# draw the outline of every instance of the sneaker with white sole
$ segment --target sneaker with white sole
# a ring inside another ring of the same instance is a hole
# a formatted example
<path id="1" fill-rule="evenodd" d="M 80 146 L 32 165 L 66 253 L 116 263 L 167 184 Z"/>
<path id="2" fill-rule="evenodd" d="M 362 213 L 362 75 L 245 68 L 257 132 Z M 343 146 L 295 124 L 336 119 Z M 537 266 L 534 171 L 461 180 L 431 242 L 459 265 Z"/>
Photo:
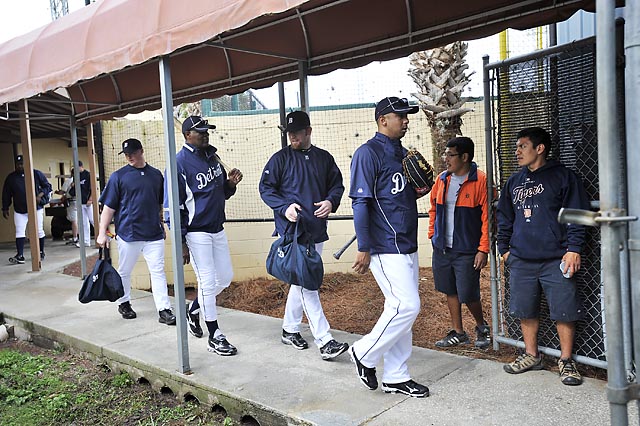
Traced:
<path id="1" fill-rule="evenodd" d="M 475 327 L 476 335 L 475 347 L 483 349 L 488 347 L 490 344 L 491 328 L 485 323 L 484 325 Z"/>
<path id="2" fill-rule="evenodd" d="M 222 356 L 231 356 L 237 354 L 237 348 L 228 342 L 228 341 L 223 333 L 215 337 L 210 336 L 208 340 L 208 350 Z"/>
<path id="3" fill-rule="evenodd" d="M 376 375 L 376 368 L 372 368 L 364 366 L 359 360 L 355 354 L 354 348 L 352 347 L 350 352 L 351 360 L 355 364 L 357 373 L 360 380 L 366 388 L 370 390 L 374 390 L 378 388 L 378 383 Z"/>
<path id="4" fill-rule="evenodd" d="M 450 330 L 446 336 L 442 339 L 436 342 L 435 346 L 443 348 L 451 347 L 459 345 L 471 343 L 470 342 L 469 338 L 466 332 L 458 333 L 454 330 Z"/>
<path id="5" fill-rule="evenodd" d="M 429 396 L 429 391 L 428 387 L 420 384 L 412 380 L 408 380 L 408 381 L 400 383 L 395 384 L 387 383 L 382 382 L 382 390 L 386 393 L 399 393 L 414 397 L 420 398 Z"/>
<path id="6" fill-rule="evenodd" d="M 544 368 L 542 362 L 542 358 L 539 356 L 537 357 L 527 353 L 524 353 L 519 356 L 512 362 L 503 366 L 504 371 L 511 374 L 518 374 L 526 372 L 531 370 L 541 370 Z"/>
<path id="7" fill-rule="evenodd" d="M 10 263 L 15 264 L 23 264 L 25 263 L 25 259 L 23 255 L 17 255 L 17 253 L 14 257 L 10 257 L 9 260 Z"/>
<path id="8" fill-rule="evenodd" d="M 186 304 L 186 312 L 187 320 L 189 328 L 189 332 L 196 337 L 199 338 L 203 337 L 203 330 L 201 327 L 199 319 L 199 314 L 192 314 L 189 310 L 190 304 Z"/>
<path id="9" fill-rule="evenodd" d="M 283 344 L 290 345 L 299 350 L 303 350 L 308 348 L 308 344 L 305 339 L 301 336 L 299 332 L 294 333 L 290 333 L 283 330 L 282 332 L 281 341 Z"/>
<path id="10" fill-rule="evenodd" d="M 330 360 L 340 355 L 346 351 L 349 347 L 349 343 L 342 343 L 335 341 L 337 340 L 332 339 L 320 348 L 320 353 L 323 360 Z"/>

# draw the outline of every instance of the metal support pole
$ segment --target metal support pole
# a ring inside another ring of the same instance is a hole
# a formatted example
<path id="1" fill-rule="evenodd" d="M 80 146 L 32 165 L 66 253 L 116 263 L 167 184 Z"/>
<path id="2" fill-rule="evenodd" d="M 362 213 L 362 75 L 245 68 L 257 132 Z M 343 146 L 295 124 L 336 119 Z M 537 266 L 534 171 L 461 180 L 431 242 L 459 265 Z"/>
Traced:
<path id="1" fill-rule="evenodd" d="M 286 106 L 285 99 L 284 82 L 278 82 L 279 107 L 280 118 L 281 132 L 281 144 L 283 148 L 287 146 L 287 136 L 284 130 L 286 126 Z"/>
<path id="2" fill-rule="evenodd" d="M 84 221 L 88 219 L 83 218 L 81 185 L 79 163 L 78 149 L 77 128 L 75 118 L 73 115 L 70 119 L 70 130 L 74 170 L 73 179 L 75 191 L 75 205 L 78 230 L 78 240 L 80 248 L 81 274 L 83 281 L 87 274 L 86 249 L 84 239 Z"/>
<path id="3" fill-rule="evenodd" d="M 299 61 L 299 73 L 300 95 L 300 106 L 302 111 L 309 113 L 309 106 L 308 102 L 309 98 L 308 85 L 308 81 L 307 77 L 308 73 L 308 65 L 306 61 Z"/>
<path id="4" fill-rule="evenodd" d="M 488 224 L 494 224 L 494 197 L 497 193 L 494 181 L 493 137 L 491 92 L 490 87 L 490 76 L 488 66 L 490 57 L 486 54 L 483 58 L 484 111 L 485 139 L 486 161 L 486 168 L 488 199 Z M 490 269 L 491 299 L 493 350 L 499 350 L 499 344 L 496 338 L 500 329 L 499 324 L 498 287 L 498 274 L 495 244 L 494 226 L 489 225 L 489 234 L 490 250 L 489 257 Z"/>
<path id="5" fill-rule="evenodd" d="M 598 125 L 598 144 L 600 180 L 600 197 L 601 216 L 605 218 L 624 216 L 625 212 L 619 208 L 618 191 L 622 183 L 616 169 L 620 153 L 620 146 L 616 124 L 616 92 L 609 89 L 616 86 L 615 4 L 609 0 L 596 0 L 596 78 L 599 83 L 597 87 Z M 604 283 L 605 307 L 605 316 L 607 327 L 607 349 L 608 377 L 607 394 L 610 405 L 611 425 L 624 426 L 628 425 L 627 402 L 621 394 L 627 394 L 628 384 L 625 375 L 622 312 L 621 308 L 620 249 L 623 237 L 623 227 L 617 222 L 601 222 L 601 233 L 602 278 Z"/>
<path id="6" fill-rule="evenodd" d="M 170 232 L 171 238 L 172 264 L 174 275 L 174 289 L 177 326 L 178 360 L 179 365 L 178 371 L 184 374 L 190 374 L 186 314 L 183 264 L 182 259 L 182 242 L 180 222 L 175 139 L 171 76 L 169 56 L 160 57 L 159 63 L 164 139 L 166 150 L 166 166 L 165 179 L 167 179 L 167 192 L 169 203 L 170 220 L 171 226 Z"/>
<path id="7" fill-rule="evenodd" d="M 637 179 L 637 172 L 640 161 L 640 153 L 637 149 L 634 137 L 637 130 L 637 124 L 640 119 L 640 74 L 640 5 L 636 0 L 627 4 L 625 8 L 625 21 L 624 48 L 626 65 L 625 70 L 625 117 L 627 141 L 627 148 L 626 157 L 628 194 L 637 194 L 640 189 L 640 183 Z M 640 223 L 634 222 L 629 224 L 629 237 L 628 241 L 630 272 L 630 282 L 637 285 L 631 285 L 631 315 L 632 319 L 633 355 L 636 365 L 640 359 L 640 288 L 637 284 L 640 280 Z M 634 196 L 628 196 L 628 212 L 636 216 L 640 215 L 640 197 Z M 637 371 L 635 377 L 636 387 L 638 384 Z M 640 411 L 640 400 L 636 402 Z"/>

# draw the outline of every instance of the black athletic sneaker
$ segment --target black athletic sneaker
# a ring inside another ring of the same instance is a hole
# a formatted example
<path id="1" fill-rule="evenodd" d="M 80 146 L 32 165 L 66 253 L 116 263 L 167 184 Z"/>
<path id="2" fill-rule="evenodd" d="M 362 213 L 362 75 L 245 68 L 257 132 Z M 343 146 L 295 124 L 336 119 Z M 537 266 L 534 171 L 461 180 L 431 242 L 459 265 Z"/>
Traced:
<path id="1" fill-rule="evenodd" d="M 9 260 L 10 263 L 15 264 L 23 264 L 25 263 L 25 259 L 24 256 L 16 254 L 14 257 L 10 257 Z"/>
<path id="2" fill-rule="evenodd" d="M 462 344 L 466 344 L 470 343 L 469 337 L 466 332 L 458 333 L 454 330 L 450 330 L 446 336 L 442 339 L 436 342 L 435 346 L 443 348 L 455 346 Z"/>
<path id="3" fill-rule="evenodd" d="M 355 354 L 353 347 L 352 346 L 350 353 L 351 358 L 353 363 L 355 364 L 358 376 L 361 381 L 367 389 L 372 390 L 377 389 L 378 385 L 376 374 L 376 369 L 367 367 L 362 364 L 358 359 Z"/>
<path id="4" fill-rule="evenodd" d="M 490 344 L 490 340 L 491 330 L 487 323 L 483 324 L 485 325 L 475 327 L 476 335 L 475 347 L 483 349 L 488 347 Z"/>
<path id="5" fill-rule="evenodd" d="M 45 259 L 45 254 L 44 252 L 40 252 L 40 259 L 41 261 Z"/>
<path id="6" fill-rule="evenodd" d="M 191 314 L 189 311 L 189 303 L 186 306 L 186 312 L 187 320 L 189 328 L 189 332 L 196 337 L 199 338 L 203 337 L 203 330 L 200 325 L 199 314 Z"/>
<path id="7" fill-rule="evenodd" d="M 340 355 L 346 351 L 349 347 L 348 343 L 340 343 L 333 339 L 332 339 L 320 348 L 321 356 L 323 360 L 330 360 Z"/>
<path id="8" fill-rule="evenodd" d="M 216 337 L 210 336 L 208 340 L 208 350 L 222 356 L 231 356 L 237 354 L 237 348 L 229 343 L 224 335 L 222 333 Z"/>
<path id="9" fill-rule="evenodd" d="M 294 333 L 290 333 L 283 330 L 281 338 L 282 343 L 287 345 L 291 345 L 295 348 L 299 350 L 303 350 L 308 348 L 308 344 L 305 339 L 301 336 L 299 332 Z"/>
<path id="10" fill-rule="evenodd" d="M 169 325 L 175 325 L 176 323 L 176 318 L 171 309 L 165 309 L 160 311 L 159 312 L 159 322 L 162 323 Z"/>
<path id="11" fill-rule="evenodd" d="M 122 316 L 125 319 L 135 319 L 137 316 L 136 312 L 133 310 L 129 301 L 123 303 L 118 306 L 118 311 Z"/>
<path id="12" fill-rule="evenodd" d="M 389 383 L 382 383 L 382 390 L 386 393 L 400 393 L 414 397 L 420 398 L 429 396 L 429 389 L 425 386 L 417 383 L 412 380 L 407 381 L 402 383 L 393 384 Z"/>

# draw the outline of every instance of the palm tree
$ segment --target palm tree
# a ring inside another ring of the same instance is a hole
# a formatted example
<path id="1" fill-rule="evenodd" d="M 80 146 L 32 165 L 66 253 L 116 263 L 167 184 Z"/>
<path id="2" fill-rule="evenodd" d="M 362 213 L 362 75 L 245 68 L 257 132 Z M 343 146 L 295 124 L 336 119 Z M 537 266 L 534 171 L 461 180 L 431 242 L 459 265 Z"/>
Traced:
<path id="1" fill-rule="evenodd" d="M 464 73 L 469 67 L 466 63 L 467 43 L 457 41 L 442 47 L 413 53 L 410 57 L 411 68 L 409 74 L 419 88 L 419 93 L 411 93 L 419 102 L 421 108 L 427 117 L 431 132 L 433 148 L 434 169 L 438 172 L 443 171 L 443 164 L 440 159 L 445 150 L 447 141 L 457 135 L 461 135 L 462 115 L 474 109 L 470 108 L 463 108 L 465 101 L 462 96 L 464 90 L 474 72 L 468 74 Z"/>

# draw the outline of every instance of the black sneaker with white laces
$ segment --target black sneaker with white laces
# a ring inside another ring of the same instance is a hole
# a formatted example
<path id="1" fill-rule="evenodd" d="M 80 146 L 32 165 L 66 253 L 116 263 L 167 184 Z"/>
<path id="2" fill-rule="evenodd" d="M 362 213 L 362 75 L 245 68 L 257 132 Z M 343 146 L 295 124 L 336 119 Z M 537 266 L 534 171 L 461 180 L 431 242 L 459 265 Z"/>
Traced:
<path id="1" fill-rule="evenodd" d="M 446 336 L 442 339 L 436 342 L 435 346 L 439 347 L 444 348 L 470 343 L 469 337 L 466 332 L 458 333 L 454 330 L 450 330 Z"/>
<path id="2" fill-rule="evenodd" d="M 360 380 L 366 388 L 370 390 L 374 390 L 378 388 L 378 383 L 376 375 L 376 369 L 364 366 L 359 360 L 355 354 L 354 348 L 352 347 L 350 352 L 351 360 L 355 364 L 358 376 Z"/>
<path id="3" fill-rule="evenodd" d="M 330 360 L 340 355 L 346 351 L 349 347 L 348 343 L 343 343 L 337 342 L 334 338 L 320 348 L 320 353 L 323 360 Z"/>
<path id="4" fill-rule="evenodd" d="M 475 327 L 476 335 L 475 347 L 482 349 L 486 348 L 490 345 L 491 331 L 490 327 L 486 323 L 483 325 Z"/>
<path id="5" fill-rule="evenodd" d="M 23 264 L 25 263 L 25 259 L 23 255 L 17 255 L 17 253 L 14 257 L 10 257 L 9 260 L 10 263 L 15 264 Z"/>
<path id="6" fill-rule="evenodd" d="M 176 323 L 176 318 L 171 309 L 165 309 L 160 311 L 159 312 L 159 322 L 164 324 L 171 325 L 175 325 Z"/>
<path id="7" fill-rule="evenodd" d="M 129 301 L 126 301 L 118 306 L 118 311 L 122 316 L 125 319 L 135 319 L 137 316 L 136 312 L 133 310 Z"/>
<path id="8" fill-rule="evenodd" d="M 301 336 L 299 332 L 294 333 L 290 333 L 283 330 L 281 338 L 281 342 L 287 345 L 291 345 L 295 348 L 299 350 L 303 350 L 308 348 L 308 344 L 305 339 Z"/>
<path id="9" fill-rule="evenodd" d="M 409 396 L 414 397 L 420 398 L 429 396 L 429 389 L 425 386 L 418 383 L 412 380 L 408 380 L 408 381 L 400 383 L 393 384 L 389 383 L 382 383 L 382 390 L 386 393 L 401 393 Z"/>
<path id="10" fill-rule="evenodd" d="M 199 314 L 193 314 L 189 312 L 189 303 L 186 306 L 186 312 L 187 320 L 189 328 L 189 332 L 197 338 L 201 338 L 203 335 L 203 330 L 200 325 Z"/>
<path id="11" fill-rule="evenodd" d="M 216 337 L 210 336 L 208 340 L 208 350 L 222 356 L 231 356 L 237 354 L 237 348 L 228 342 L 225 335 L 221 334 Z"/>

